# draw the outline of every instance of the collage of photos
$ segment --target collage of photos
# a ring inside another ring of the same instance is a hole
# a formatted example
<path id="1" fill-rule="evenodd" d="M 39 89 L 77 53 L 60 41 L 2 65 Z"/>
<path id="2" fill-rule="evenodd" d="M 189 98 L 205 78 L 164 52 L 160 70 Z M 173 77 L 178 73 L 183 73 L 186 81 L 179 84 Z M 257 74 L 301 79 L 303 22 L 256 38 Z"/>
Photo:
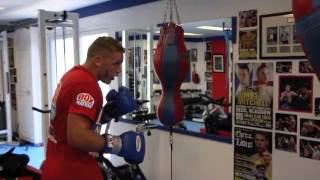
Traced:
<path id="1" fill-rule="evenodd" d="M 272 14 L 260 16 L 260 22 L 262 29 L 260 30 L 261 36 L 260 42 L 261 48 L 261 58 L 264 59 L 279 57 L 282 58 L 288 58 L 292 56 L 301 56 L 301 57 L 305 56 L 303 49 L 298 38 L 296 34 L 296 28 L 294 22 L 289 21 L 288 19 L 293 18 L 292 14 L 285 13 L 283 14 Z M 272 21 L 283 22 L 285 23 L 275 25 Z"/>
<path id="2" fill-rule="evenodd" d="M 206 44 L 206 48 L 205 53 L 204 55 L 206 64 L 205 71 L 206 90 L 206 94 L 211 94 L 212 90 L 212 73 L 214 68 L 213 59 L 212 51 L 213 49 L 213 45 L 212 41 L 207 41 Z"/>
<path id="3" fill-rule="evenodd" d="M 296 34 L 296 28 L 293 17 L 291 13 L 282 13 L 263 15 L 260 16 L 260 23 L 259 30 L 256 28 L 257 10 L 239 11 L 239 61 L 234 64 L 234 100 L 235 116 L 234 121 L 235 125 L 234 130 L 234 180 L 250 179 L 257 180 L 267 180 L 272 179 L 272 173 L 270 168 L 272 167 L 272 145 L 277 150 L 284 151 L 298 155 L 298 151 L 301 157 L 320 160 L 320 119 L 301 118 L 301 113 L 314 113 L 314 115 L 320 117 L 320 96 L 313 101 L 315 95 L 319 96 L 314 87 L 314 75 L 309 73 L 315 73 L 309 62 L 305 60 L 305 54 L 300 43 L 300 40 Z M 259 59 L 264 61 L 240 61 L 243 60 L 257 60 L 257 54 L 259 44 L 260 55 Z M 274 91 L 278 91 L 277 97 L 274 97 Z M 277 108 L 273 110 L 274 102 Z M 296 58 L 296 62 L 292 61 Z"/>
<path id="4" fill-rule="evenodd" d="M 275 147 L 276 149 L 291 152 L 297 152 L 297 139 L 296 135 L 292 135 L 279 133 L 276 133 L 275 136 Z"/>
<path id="5" fill-rule="evenodd" d="M 253 179 L 260 179 L 267 180 L 272 179 L 272 133 L 270 132 L 253 130 L 249 129 L 239 128 L 235 128 L 234 137 L 234 142 L 235 146 L 234 151 L 234 164 L 235 162 L 234 171 L 234 180 Z"/>
<path id="6" fill-rule="evenodd" d="M 279 100 L 278 98 L 279 105 L 278 103 L 279 110 L 291 111 L 300 112 L 312 112 L 313 94 L 313 76 L 279 76 Z"/>
<path id="7" fill-rule="evenodd" d="M 273 63 L 238 63 L 235 67 L 235 107 L 236 116 L 235 119 L 235 124 L 239 125 L 243 125 L 262 128 L 272 129 L 272 125 L 273 94 Z"/>

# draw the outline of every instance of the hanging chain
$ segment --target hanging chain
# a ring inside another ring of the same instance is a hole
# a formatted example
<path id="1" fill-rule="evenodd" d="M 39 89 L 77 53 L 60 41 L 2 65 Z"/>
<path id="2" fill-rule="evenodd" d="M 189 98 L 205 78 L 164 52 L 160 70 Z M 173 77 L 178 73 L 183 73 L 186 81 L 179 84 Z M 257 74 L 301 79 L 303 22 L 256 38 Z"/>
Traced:
<path id="1" fill-rule="evenodd" d="M 164 13 L 164 17 L 163 24 L 166 22 L 167 18 L 167 12 L 169 5 L 169 1 L 171 0 L 167 0 L 166 7 Z"/>
<path id="2" fill-rule="evenodd" d="M 164 16 L 163 23 L 164 25 L 167 20 L 167 16 L 168 10 L 169 9 L 170 16 L 169 18 L 170 22 L 173 22 L 173 7 L 176 12 L 176 16 L 178 24 L 181 24 L 180 17 L 178 11 L 176 0 L 167 0 L 166 7 L 164 12 Z"/>
<path id="3" fill-rule="evenodd" d="M 178 11 L 176 0 L 174 0 L 174 4 L 177 18 L 177 21 L 179 25 L 181 24 L 180 17 Z"/>
<path id="4" fill-rule="evenodd" d="M 171 126 L 170 131 L 169 139 L 170 149 L 170 156 L 171 170 L 171 180 L 173 179 L 173 129 Z"/>
<path id="5" fill-rule="evenodd" d="M 172 5 L 173 0 L 170 0 L 170 22 L 174 22 L 172 21 L 173 19 L 173 6 L 172 8 L 173 4 Z"/>

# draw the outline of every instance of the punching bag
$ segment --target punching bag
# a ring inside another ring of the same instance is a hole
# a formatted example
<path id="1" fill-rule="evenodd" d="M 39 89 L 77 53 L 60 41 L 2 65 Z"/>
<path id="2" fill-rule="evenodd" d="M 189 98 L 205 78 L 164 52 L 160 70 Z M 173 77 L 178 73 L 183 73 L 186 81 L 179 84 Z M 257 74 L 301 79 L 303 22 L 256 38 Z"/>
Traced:
<path id="1" fill-rule="evenodd" d="M 160 81 L 162 88 L 162 92 L 159 104 L 157 108 L 157 115 L 162 124 L 170 127 L 174 125 L 183 120 L 184 116 L 184 109 L 180 95 L 180 87 L 186 75 L 189 70 L 189 62 L 187 58 L 187 50 L 184 41 L 184 31 L 182 27 L 171 22 L 163 25 L 163 26 L 160 32 L 160 36 L 155 54 L 154 61 L 154 68 L 157 75 Z"/>
<path id="2" fill-rule="evenodd" d="M 309 60 L 319 80 L 320 80 L 320 0 L 292 0 L 292 4 L 293 12 L 296 23 L 296 31 L 307 57 Z"/>

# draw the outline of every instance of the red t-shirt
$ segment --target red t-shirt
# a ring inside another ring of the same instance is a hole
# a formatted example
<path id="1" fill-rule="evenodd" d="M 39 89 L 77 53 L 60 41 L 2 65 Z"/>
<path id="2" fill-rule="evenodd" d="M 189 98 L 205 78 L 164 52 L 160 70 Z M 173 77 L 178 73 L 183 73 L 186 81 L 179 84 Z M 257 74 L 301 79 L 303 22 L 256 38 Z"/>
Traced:
<path id="1" fill-rule="evenodd" d="M 42 179 L 49 180 L 70 180 L 74 179 L 81 180 L 103 180 L 102 172 L 95 158 L 88 154 L 88 153 L 72 147 L 67 144 L 66 130 L 67 128 L 67 119 L 68 113 L 75 113 L 83 115 L 89 118 L 93 124 L 97 121 L 98 116 L 102 107 L 102 101 L 103 99 L 101 90 L 97 82 L 97 79 L 86 69 L 82 66 L 78 65 L 73 68 L 64 75 L 58 85 L 52 101 L 52 107 L 50 119 L 50 126 L 46 157 L 42 174 Z"/>

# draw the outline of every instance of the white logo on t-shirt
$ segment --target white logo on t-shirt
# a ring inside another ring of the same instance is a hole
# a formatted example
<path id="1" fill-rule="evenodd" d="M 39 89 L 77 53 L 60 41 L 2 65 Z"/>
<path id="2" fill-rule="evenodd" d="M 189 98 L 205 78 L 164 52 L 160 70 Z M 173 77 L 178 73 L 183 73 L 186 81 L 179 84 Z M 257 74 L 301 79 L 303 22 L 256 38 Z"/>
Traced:
<path id="1" fill-rule="evenodd" d="M 91 109 L 93 107 L 94 103 L 95 102 L 93 97 L 88 93 L 79 93 L 76 98 L 76 103 L 77 105 L 85 107 Z"/>

